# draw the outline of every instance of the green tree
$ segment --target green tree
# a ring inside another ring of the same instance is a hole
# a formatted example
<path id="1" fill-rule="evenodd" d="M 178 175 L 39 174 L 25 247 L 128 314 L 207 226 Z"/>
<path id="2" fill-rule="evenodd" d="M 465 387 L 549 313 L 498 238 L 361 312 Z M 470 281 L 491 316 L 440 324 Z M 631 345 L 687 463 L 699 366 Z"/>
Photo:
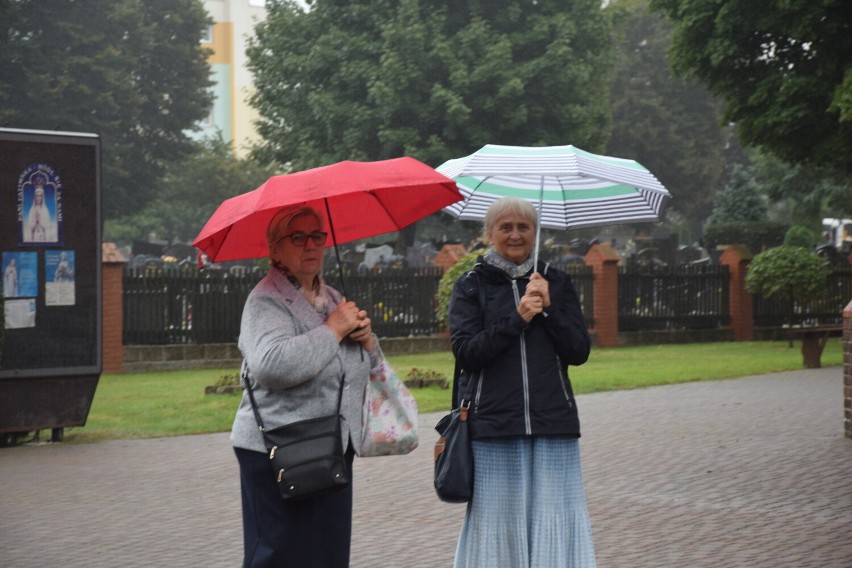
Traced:
<path id="1" fill-rule="evenodd" d="M 258 25 L 248 50 L 249 66 L 255 75 L 257 88 L 253 101 L 260 114 L 259 131 L 264 141 L 256 155 L 300 170 L 344 159 L 373 160 L 409 155 L 434 165 L 470 153 L 487 143 L 524 144 L 574 144 L 592 151 L 602 151 L 608 128 L 608 76 L 611 58 L 609 17 L 597 0 L 523 2 L 515 0 L 499 0 L 490 3 L 429 0 L 314 1 L 309 12 L 289 0 L 269 1 L 266 20 Z"/>
<path id="2" fill-rule="evenodd" d="M 786 245 L 769 249 L 755 256 L 750 264 L 746 278 L 746 286 L 749 292 L 762 295 L 767 298 L 777 296 L 787 300 L 789 307 L 788 324 L 795 324 L 795 303 L 817 299 L 824 292 L 829 270 L 825 261 L 812 250 L 803 247 Z"/>
<path id="3" fill-rule="evenodd" d="M 275 162 L 295 171 L 347 159 L 376 160 L 408 155 L 435 166 L 450 158 L 465 156 L 487 143 L 522 145 L 573 144 L 591 151 L 602 151 L 608 130 L 608 85 L 611 62 L 610 19 L 598 0 L 546 1 L 495 0 L 487 3 L 455 0 L 315 0 L 307 12 L 292 0 L 274 0 L 267 3 L 267 19 L 258 25 L 247 52 L 257 89 L 252 102 L 260 114 L 258 129 L 263 141 L 253 154 L 264 162 Z M 414 237 L 414 226 L 399 234 L 397 253 L 403 254 Z"/>
<path id="4" fill-rule="evenodd" d="M 746 145 L 759 147 L 790 163 L 807 162 L 832 166 L 852 173 L 852 3 L 842 0 L 778 0 L 767 2 L 746 2 L 735 0 L 650 0 L 651 8 L 665 13 L 675 24 L 672 51 L 674 69 L 685 76 L 697 78 L 726 103 L 725 119 L 736 123 L 740 138 Z"/>
<path id="5" fill-rule="evenodd" d="M 139 237 L 153 234 L 170 241 L 191 242 L 221 202 L 228 198 L 255 189 L 275 173 L 271 167 L 259 165 L 251 159 L 240 159 L 235 156 L 231 146 L 220 139 L 207 139 L 198 145 L 197 149 L 184 159 L 169 165 L 154 197 L 144 209 L 137 213 L 110 220 L 105 224 L 104 235 L 105 240 L 127 242 Z"/>
<path id="6" fill-rule="evenodd" d="M 819 240 L 816 234 L 808 228 L 798 225 L 794 225 L 789 228 L 786 233 L 784 239 L 784 245 L 789 246 L 796 246 L 811 249 L 817 244 Z"/>
<path id="7" fill-rule="evenodd" d="M 0 42 L 0 124 L 16 128 L 95 132 L 102 139 L 102 204 L 105 219 L 140 209 L 152 195 L 165 164 L 182 157 L 193 147 L 184 132 L 204 117 L 211 102 L 208 53 L 198 42 L 208 22 L 201 0 L 116 0 L 112 1 L 0 0 L 0 21 L 4 27 Z"/>
<path id="8" fill-rule="evenodd" d="M 636 159 L 655 174 L 673 195 L 671 208 L 682 215 L 697 232 L 712 207 L 714 196 L 722 185 L 725 171 L 725 148 L 732 133 L 719 125 L 721 109 L 719 104 L 704 87 L 672 76 L 666 54 L 671 42 L 671 24 L 659 15 L 647 11 L 647 0 L 620 0 L 615 4 L 620 13 L 617 26 L 618 52 L 612 89 L 612 105 L 613 127 L 606 151 L 610 154 Z"/>
<path id="9" fill-rule="evenodd" d="M 706 221 L 706 225 L 710 226 L 725 223 L 762 222 L 767 219 L 768 207 L 760 185 L 748 168 L 739 164 L 735 164 L 732 169 L 729 181 L 722 190 L 717 193 L 715 197 L 713 211 Z"/>
<path id="10" fill-rule="evenodd" d="M 821 227 L 821 218 L 826 217 L 840 218 L 852 215 L 852 177 L 844 174 L 835 168 L 803 164 L 789 164 L 771 155 L 756 152 L 752 157 L 754 174 L 759 177 L 766 193 L 773 202 L 784 204 L 788 210 L 791 222 L 817 230 Z"/>

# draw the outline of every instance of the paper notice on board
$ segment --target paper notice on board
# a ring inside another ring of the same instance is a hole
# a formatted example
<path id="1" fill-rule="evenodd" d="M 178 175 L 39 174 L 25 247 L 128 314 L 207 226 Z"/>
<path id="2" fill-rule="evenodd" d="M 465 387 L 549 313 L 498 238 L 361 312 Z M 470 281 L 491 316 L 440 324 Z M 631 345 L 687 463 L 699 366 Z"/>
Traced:
<path id="1" fill-rule="evenodd" d="M 18 299 L 16 300 L 6 300 L 4 303 L 5 329 L 11 329 L 30 328 L 35 327 L 36 311 L 36 299 Z"/>
<path id="2" fill-rule="evenodd" d="M 45 306 L 66 306 L 75 304 L 75 255 L 73 251 L 46 250 L 45 255 Z"/>

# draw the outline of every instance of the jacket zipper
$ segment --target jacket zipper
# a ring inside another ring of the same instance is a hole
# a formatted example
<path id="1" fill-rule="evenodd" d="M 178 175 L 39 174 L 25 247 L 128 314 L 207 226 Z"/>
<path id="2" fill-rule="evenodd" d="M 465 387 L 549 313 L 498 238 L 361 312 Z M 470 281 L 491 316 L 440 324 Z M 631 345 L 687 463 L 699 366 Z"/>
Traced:
<path id="1" fill-rule="evenodd" d="M 562 369 L 561 360 L 557 354 L 556 358 L 557 368 L 557 376 L 560 381 L 564 395 L 568 403 L 569 408 L 573 408 L 573 402 L 567 390 L 567 378 L 562 376 L 561 369 Z"/>
<path id="2" fill-rule="evenodd" d="M 525 336 L 523 332 L 520 337 L 521 365 L 524 399 L 524 407 L 525 429 L 527 436 L 532 434 L 530 413 L 529 390 L 529 383 L 525 342 Z M 519 304 L 519 291 L 516 279 L 512 279 L 512 287 L 516 308 Z"/>

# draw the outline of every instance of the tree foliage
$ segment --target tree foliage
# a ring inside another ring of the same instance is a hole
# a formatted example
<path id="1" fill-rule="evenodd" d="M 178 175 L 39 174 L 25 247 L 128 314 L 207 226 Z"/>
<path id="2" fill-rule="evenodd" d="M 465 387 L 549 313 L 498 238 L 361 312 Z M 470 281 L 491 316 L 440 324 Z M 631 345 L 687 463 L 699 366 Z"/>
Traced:
<path id="1" fill-rule="evenodd" d="M 759 147 L 790 163 L 809 163 L 833 166 L 852 173 L 852 3 L 845 0 L 775 0 L 767 2 L 748 2 L 737 0 L 649 0 L 652 9 L 664 12 L 675 24 L 671 54 L 675 70 L 687 77 L 696 77 L 726 103 L 725 119 L 736 123 L 741 140 L 747 145 Z"/>
<path id="2" fill-rule="evenodd" d="M 798 225 L 792 225 L 787 231 L 784 238 L 784 246 L 795 246 L 812 249 L 819 243 L 819 237 L 811 230 L 809 228 Z"/>
<path id="3" fill-rule="evenodd" d="M 165 164 L 184 155 L 192 147 L 184 132 L 205 116 L 211 100 L 207 51 L 199 45 L 201 34 L 209 22 L 200 0 L 116 0 L 109 2 L 50 0 L 0 0 L 0 20 L 5 28 L 0 36 L 0 124 L 13 128 L 94 132 L 102 139 L 102 162 L 103 212 L 106 219 L 141 208 L 153 192 Z"/>
<path id="4" fill-rule="evenodd" d="M 345 159 L 374 160 L 409 155 L 435 166 L 450 158 L 466 155 L 487 143 L 524 145 L 571 144 L 602 152 L 608 129 L 607 89 L 611 57 L 609 17 L 598 0 L 579 0 L 569 3 L 558 0 L 497 0 L 490 2 L 435 0 L 315 0 L 306 12 L 293 0 L 274 0 L 267 3 L 267 19 L 258 25 L 247 53 L 257 88 L 253 101 L 261 117 L 257 128 L 264 141 L 254 155 L 299 170 Z"/>
<path id="5" fill-rule="evenodd" d="M 209 139 L 198 145 L 196 150 L 184 159 L 168 166 L 157 192 L 146 207 L 136 213 L 111 220 L 106 223 L 104 234 L 105 240 L 128 241 L 153 234 L 169 241 L 191 242 L 221 202 L 228 198 L 255 189 L 275 173 L 270 167 L 261 166 L 249 159 L 240 159 L 235 156 L 231 146 L 220 139 Z"/>
<path id="6" fill-rule="evenodd" d="M 616 27 L 619 40 L 612 92 L 613 127 L 607 150 L 609 154 L 635 159 L 653 172 L 672 193 L 672 208 L 686 218 L 692 226 L 698 227 L 710 211 L 714 196 L 723 184 L 725 169 L 725 148 L 732 132 L 720 126 L 721 105 L 704 87 L 672 76 L 666 54 L 671 42 L 671 24 L 659 15 L 647 11 L 647 0 L 620 0 L 616 5 L 620 13 Z"/>
<path id="7" fill-rule="evenodd" d="M 735 163 L 732 169 L 729 181 L 723 189 L 716 194 L 712 213 L 706 222 L 706 226 L 710 226 L 725 223 L 758 222 L 766 220 L 768 211 L 765 197 L 762 192 L 762 188 L 747 167 Z"/>
<path id="8" fill-rule="evenodd" d="M 436 319 L 439 325 L 448 325 L 448 320 L 449 304 L 454 286 L 457 280 L 466 272 L 473 268 L 477 259 L 484 252 L 481 250 L 473 250 L 457 260 L 455 264 L 451 267 L 443 274 L 438 286 L 436 312 Z"/>
<path id="9" fill-rule="evenodd" d="M 795 246 L 781 246 L 764 251 L 756 256 L 750 264 L 746 280 L 746 286 L 749 292 L 762 295 L 767 298 L 775 296 L 786 299 L 790 306 L 790 315 L 792 324 L 794 302 L 803 302 L 816 299 L 825 291 L 825 285 L 829 270 L 826 262 L 811 249 Z"/>
<path id="10" fill-rule="evenodd" d="M 774 202 L 787 204 L 790 214 L 790 218 L 793 223 L 816 229 L 821 228 L 821 220 L 824 216 L 841 218 L 852 215 L 852 178 L 834 168 L 823 166 L 786 163 L 773 156 L 757 152 L 752 158 L 753 162 L 752 170 L 769 197 Z"/>
<path id="11" fill-rule="evenodd" d="M 785 224 L 773 221 L 719 223 L 705 227 L 702 239 L 703 246 L 709 250 L 715 250 L 719 245 L 740 244 L 747 246 L 751 252 L 757 253 L 783 244 L 785 234 L 788 228 Z"/>

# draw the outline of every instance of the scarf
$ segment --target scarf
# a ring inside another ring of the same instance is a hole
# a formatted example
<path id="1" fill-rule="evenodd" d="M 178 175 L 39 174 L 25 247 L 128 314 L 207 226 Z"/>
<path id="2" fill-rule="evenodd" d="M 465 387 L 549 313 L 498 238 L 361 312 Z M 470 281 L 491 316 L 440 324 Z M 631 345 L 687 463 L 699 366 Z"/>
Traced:
<path id="1" fill-rule="evenodd" d="M 515 263 L 505 259 L 497 253 L 494 249 L 490 249 L 483 257 L 483 260 L 490 265 L 499 269 L 513 279 L 520 278 L 529 272 L 533 268 L 534 260 L 530 257 L 520 265 L 516 265 Z"/>
<path id="2" fill-rule="evenodd" d="M 302 289 L 303 287 L 297 278 L 283 265 L 275 265 L 279 268 L 296 290 L 300 291 L 305 299 L 317 312 L 323 316 L 323 320 L 328 318 L 328 301 L 326 291 L 326 286 L 324 280 L 318 275 L 313 279 L 312 290 L 314 293 L 314 299 L 312 303 Z"/>

